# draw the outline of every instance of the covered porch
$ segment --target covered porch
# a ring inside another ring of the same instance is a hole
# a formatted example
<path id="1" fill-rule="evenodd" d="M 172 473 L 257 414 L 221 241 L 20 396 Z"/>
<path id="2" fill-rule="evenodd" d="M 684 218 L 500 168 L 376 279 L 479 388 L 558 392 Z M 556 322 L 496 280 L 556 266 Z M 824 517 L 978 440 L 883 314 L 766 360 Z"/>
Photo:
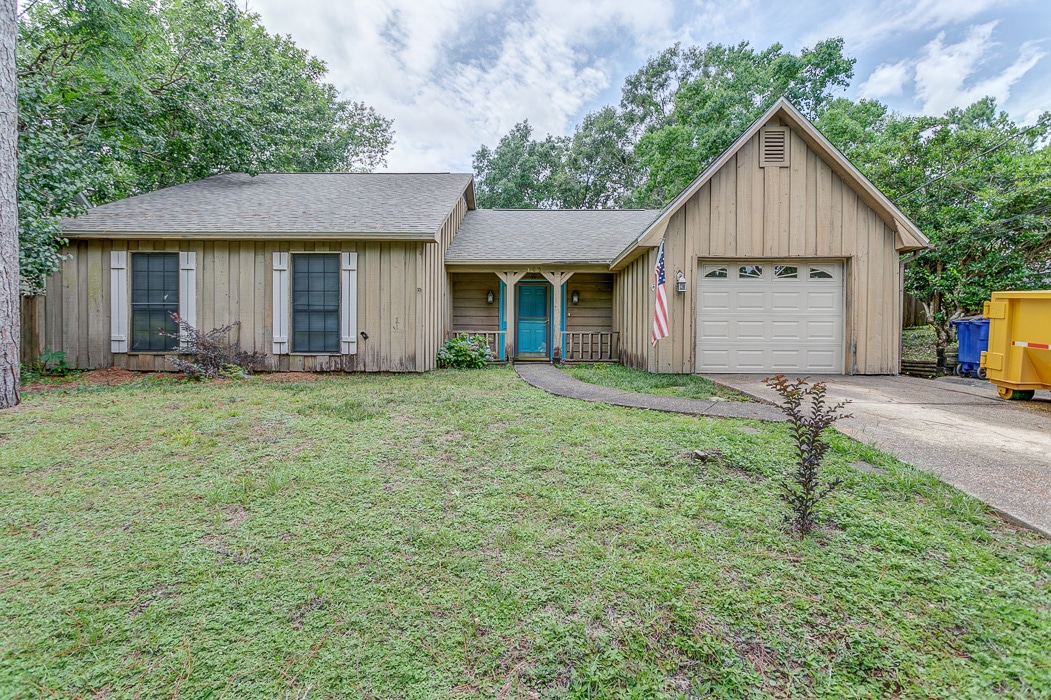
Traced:
<path id="1" fill-rule="evenodd" d="M 611 273 L 586 270 L 533 268 L 517 269 L 454 271 L 449 272 L 451 296 L 450 326 L 445 333 L 447 337 L 465 333 L 485 337 L 498 361 L 578 362 L 615 362 L 619 360 L 619 331 L 614 327 L 613 300 L 613 277 Z"/>

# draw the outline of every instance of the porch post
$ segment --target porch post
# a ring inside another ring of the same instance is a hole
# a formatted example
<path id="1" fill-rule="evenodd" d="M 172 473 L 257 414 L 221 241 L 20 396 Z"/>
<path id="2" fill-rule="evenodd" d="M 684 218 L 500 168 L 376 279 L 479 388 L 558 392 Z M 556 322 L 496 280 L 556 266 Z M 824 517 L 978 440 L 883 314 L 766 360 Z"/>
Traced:
<path id="1" fill-rule="evenodd" d="M 550 282 L 553 288 L 552 335 L 552 358 L 555 362 L 562 360 L 562 286 L 572 276 L 574 272 L 542 272 L 541 274 Z"/>
<path id="2" fill-rule="evenodd" d="M 495 273 L 504 283 L 507 296 L 505 303 L 505 317 L 507 328 L 505 335 L 505 357 L 509 362 L 513 362 L 515 355 L 515 333 L 517 322 L 515 308 L 515 289 L 517 282 L 527 273 L 523 272 L 504 271 Z"/>

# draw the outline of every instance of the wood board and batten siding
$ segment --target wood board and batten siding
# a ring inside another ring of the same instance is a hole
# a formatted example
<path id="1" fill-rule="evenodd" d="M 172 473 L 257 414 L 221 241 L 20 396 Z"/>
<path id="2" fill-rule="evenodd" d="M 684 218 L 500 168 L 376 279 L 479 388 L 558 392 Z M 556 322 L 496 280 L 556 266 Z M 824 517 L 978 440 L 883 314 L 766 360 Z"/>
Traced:
<path id="1" fill-rule="evenodd" d="M 266 353 L 268 371 L 423 371 L 433 368 L 450 306 L 443 256 L 468 208 L 462 197 L 441 227 L 438 243 L 384 241 L 232 240 L 111 240 L 99 239 L 70 241 L 61 269 L 49 278 L 43 305 L 43 348 L 67 352 L 67 362 L 78 368 L 116 366 L 139 371 L 162 371 L 170 369 L 164 353 L 112 353 L 111 348 L 111 251 L 195 253 L 197 327 L 204 331 L 239 322 L 232 336 L 244 350 Z M 356 253 L 357 332 L 367 332 L 368 341 L 358 337 L 356 355 L 272 354 L 274 320 L 273 253 L 344 252 Z"/>
<path id="2" fill-rule="evenodd" d="M 844 373 L 893 374 L 898 372 L 900 348 L 900 300 L 898 256 L 895 231 L 791 128 L 774 118 L 768 124 L 787 131 L 788 167 L 760 167 L 760 131 L 754 134 L 669 218 L 664 236 L 671 335 L 652 349 L 649 344 L 653 310 L 652 283 L 655 250 L 634 260 L 616 275 L 624 363 L 662 373 L 690 373 L 695 371 L 696 286 L 698 265 L 705 262 L 779 260 L 841 261 L 846 271 Z M 681 270 L 687 279 L 687 293 L 675 292 L 675 274 Z"/>
<path id="3" fill-rule="evenodd" d="M 475 273 L 450 273 L 453 304 L 450 331 L 475 331 L 496 332 L 500 331 L 500 280 L 494 272 L 479 272 Z M 486 297 L 491 290 L 494 295 L 494 302 L 489 304 Z"/>
<path id="4" fill-rule="evenodd" d="M 568 332 L 581 332 L 590 331 L 606 333 L 614 331 L 613 314 L 613 276 L 607 273 L 600 274 L 577 272 L 568 280 L 566 287 L 566 322 L 564 330 Z M 573 291 L 578 292 L 579 303 L 574 305 L 571 301 Z"/>
<path id="5" fill-rule="evenodd" d="M 649 369 L 650 345 L 650 333 L 652 326 L 654 303 L 654 296 L 651 288 L 653 280 L 654 251 L 647 251 L 629 264 L 615 276 L 613 292 L 614 313 L 614 329 L 620 333 L 620 362 L 626 366 L 641 369 Z"/>

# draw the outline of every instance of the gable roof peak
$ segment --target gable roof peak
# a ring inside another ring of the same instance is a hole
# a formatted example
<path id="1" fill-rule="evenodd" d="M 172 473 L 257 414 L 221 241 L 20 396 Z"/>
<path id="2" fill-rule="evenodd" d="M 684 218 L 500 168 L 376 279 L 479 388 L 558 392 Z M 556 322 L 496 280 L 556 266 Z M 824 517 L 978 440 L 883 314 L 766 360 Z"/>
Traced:
<path id="1" fill-rule="evenodd" d="M 887 226 L 901 238 L 900 251 L 919 250 L 929 246 L 929 241 L 916 225 L 864 176 L 857 167 L 824 136 L 787 98 L 782 96 L 778 99 L 664 208 L 654 222 L 614 260 L 613 267 L 619 267 L 640 246 L 653 247 L 662 238 L 670 217 L 707 183 L 740 149 L 776 117 L 780 117 L 814 151 L 877 213 Z"/>

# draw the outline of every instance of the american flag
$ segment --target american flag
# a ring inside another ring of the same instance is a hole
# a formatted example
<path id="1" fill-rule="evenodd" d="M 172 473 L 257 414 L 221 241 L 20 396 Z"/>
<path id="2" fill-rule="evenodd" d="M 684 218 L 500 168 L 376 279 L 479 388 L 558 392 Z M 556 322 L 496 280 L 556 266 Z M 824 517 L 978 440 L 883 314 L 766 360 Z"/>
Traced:
<path id="1" fill-rule="evenodd" d="M 659 247 L 657 262 L 654 270 L 656 299 L 651 343 L 655 347 L 658 340 L 668 336 L 668 312 L 665 285 L 665 271 L 664 242 L 662 241 Z"/>

